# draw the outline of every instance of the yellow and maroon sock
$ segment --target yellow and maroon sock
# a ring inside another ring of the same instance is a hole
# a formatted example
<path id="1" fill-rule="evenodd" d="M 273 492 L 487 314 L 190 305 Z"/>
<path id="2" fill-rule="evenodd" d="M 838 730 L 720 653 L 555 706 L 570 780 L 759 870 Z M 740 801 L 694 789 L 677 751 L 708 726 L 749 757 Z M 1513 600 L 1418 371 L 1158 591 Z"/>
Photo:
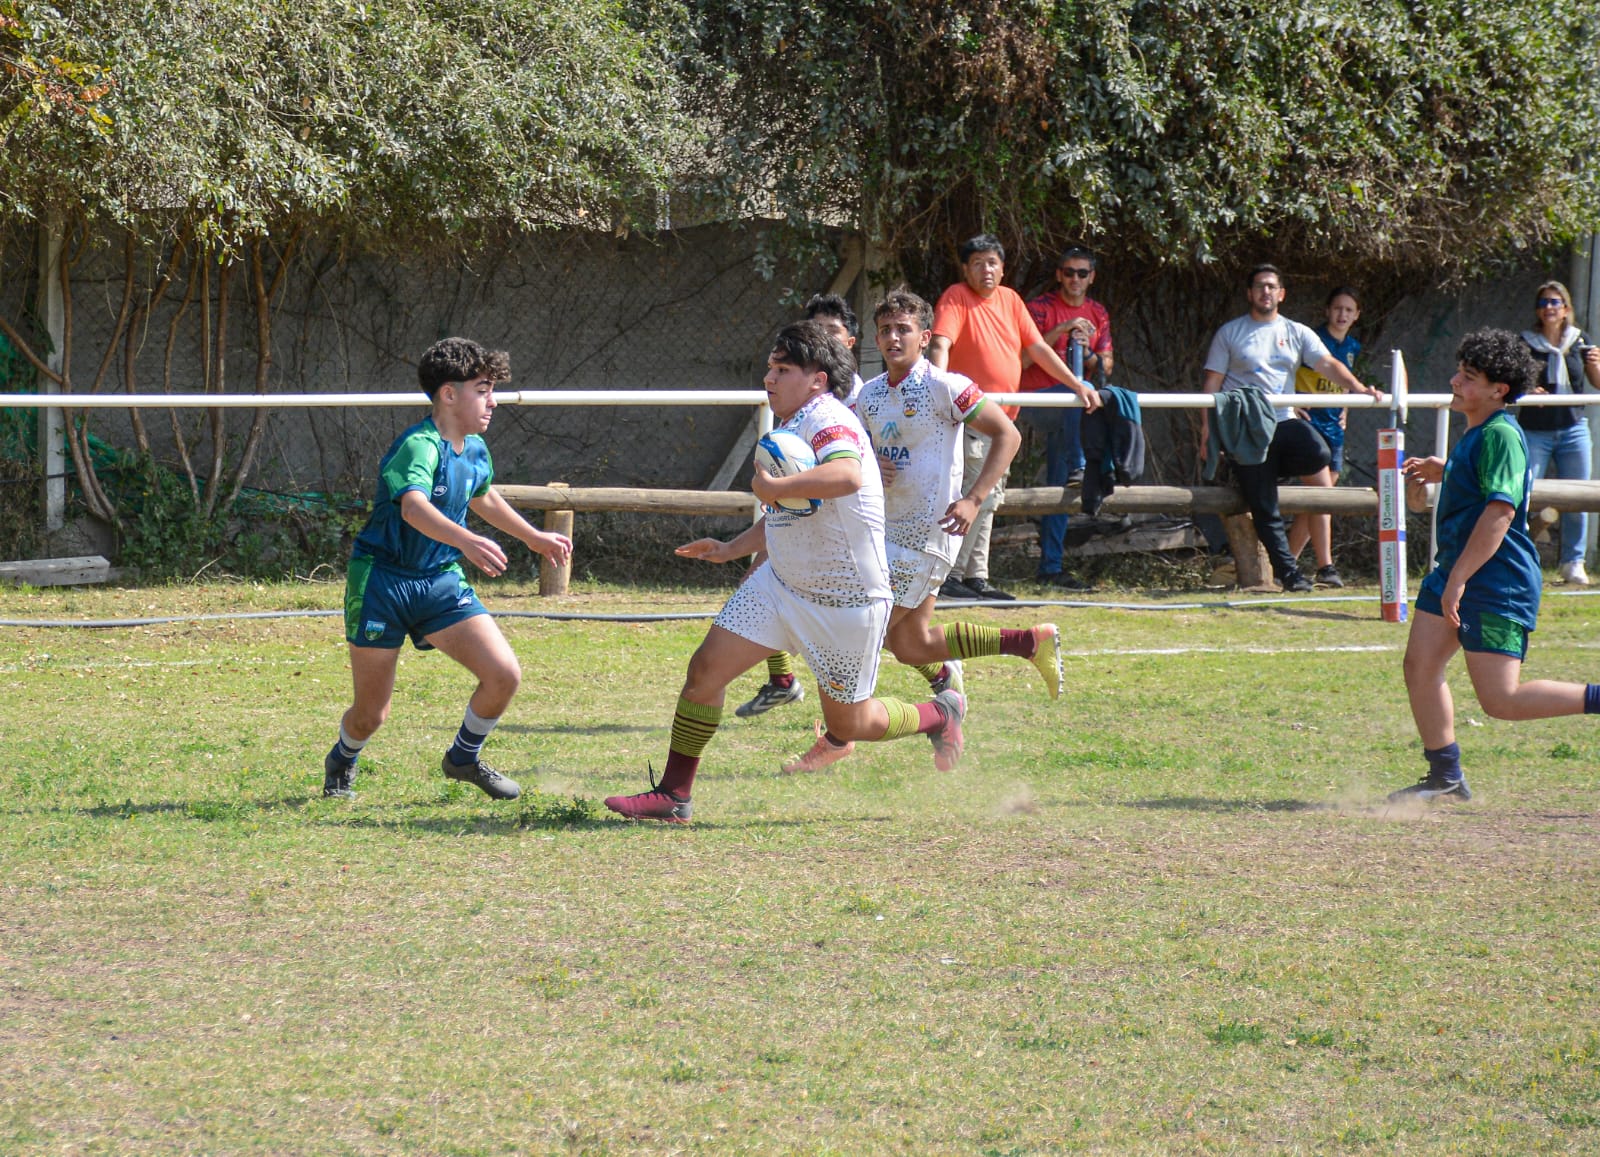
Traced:
<path id="1" fill-rule="evenodd" d="M 718 728 L 722 714 L 722 707 L 696 704 L 680 696 L 673 719 L 668 757 L 658 788 L 682 798 L 688 798 L 701 756 Z"/>
<path id="2" fill-rule="evenodd" d="M 935 662 L 919 665 L 914 665 L 914 669 L 920 673 L 930 684 L 942 677 L 945 671 L 945 661 L 941 660 Z"/>
<path id="3" fill-rule="evenodd" d="M 944 723 L 944 714 L 934 702 L 911 704 L 900 700 L 879 696 L 879 701 L 885 708 L 888 714 L 888 726 L 880 741 L 894 740 L 918 734 L 926 734 L 939 729 Z"/>
<path id="4" fill-rule="evenodd" d="M 767 658 L 768 682 L 786 688 L 793 685 L 795 678 L 795 672 L 790 655 L 786 652 L 781 651 Z"/>
<path id="5" fill-rule="evenodd" d="M 1032 659 L 1037 649 L 1037 641 L 1032 628 L 1022 630 L 986 627 L 968 623 L 951 623 L 944 627 L 946 643 L 953 658 L 964 659 L 983 656 L 1004 655 Z"/>

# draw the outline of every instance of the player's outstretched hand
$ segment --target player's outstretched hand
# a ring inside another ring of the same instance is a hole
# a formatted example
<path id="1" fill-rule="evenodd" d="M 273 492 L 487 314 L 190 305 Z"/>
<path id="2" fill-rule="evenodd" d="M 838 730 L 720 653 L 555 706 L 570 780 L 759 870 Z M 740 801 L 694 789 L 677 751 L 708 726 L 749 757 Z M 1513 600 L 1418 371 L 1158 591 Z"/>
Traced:
<path id="1" fill-rule="evenodd" d="M 1445 464 L 1444 459 L 1436 456 L 1407 458 L 1402 465 L 1402 473 L 1408 482 L 1423 484 L 1437 483 L 1441 481 Z"/>
<path id="2" fill-rule="evenodd" d="M 506 572 L 507 558 L 501 546 L 494 540 L 483 536 L 471 535 L 465 545 L 461 548 L 463 556 L 474 566 L 485 574 L 494 577 Z"/>
<path id="3" fill-rule="evenodd" d="M 553 532 L 536 531 L 533 537 L 528 544 L 531 549 L 545 557 L 553 564 L 559 566 L 565 565 L 572 557 L 573 547 L 571 539 L 565 535 Z"/>
<path id="4" fill-rule="evenodd" d="M 680 546 L 675 550 L 675 554 L 682 557 L 699 559 L 716 563 L 726 562 L 735 557 L 729 550 L 729 544 L 713 538 L 702 538 Z"/>

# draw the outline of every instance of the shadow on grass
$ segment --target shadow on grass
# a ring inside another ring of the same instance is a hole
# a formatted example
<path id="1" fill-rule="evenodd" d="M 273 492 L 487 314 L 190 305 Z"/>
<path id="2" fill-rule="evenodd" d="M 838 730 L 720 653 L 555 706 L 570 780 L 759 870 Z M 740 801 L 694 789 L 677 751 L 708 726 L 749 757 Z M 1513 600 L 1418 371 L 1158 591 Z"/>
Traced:
<path id="1" fill-rule="evenodd" d="M 1264 606 L 1258 609 L 1282 616 L 1300 619 L 1313 619 L 1333 622 L 1348 623 L 1352 621 L 1368 619 L 1374 617 L 1369 613 L 1352 610 L 1340 611 L 1316 610 L 1302 605 Z"/>
<path id="2" fill-rule="evenodd" d="M 1328 810 L 1327 805 L 1298 800 L 1278 800 L 1220 799 L 1186 796 L 1171 796 L 1151 799 L 1129 801 L 1127 806 L 1150 810 L 1180 810 L 1217 813 L 1246 812 L 1292 812 Z"/>
<path id="3" fill-rule="evenodd" d="M 174 800 L 135 803 L 130 800 L 119 804 L 102 803 L 86 808 L 70 808 L 54 807 L 40 810 L 56 812 L 70 812 L 98 819 L 129 819 L 139 816 L 178 814 L 204 822 L 237 821 L 258 813 L 272 812 L 280 809 L 297 810 L 305 807 L 310 798 L 303 796 L 288 796 L 273 800 L 224 800 L 208 799 L 184 801 Z M 26 814 L 31 809 L 7 809 L 13 814 Z"/>
<path id="4" fill-rule="evenodd" d="M 533 734 L 565 734 L 588 735 L 617 734 L 643 734 L 669 730 L 670 720 L 666 723 L 647 726 L 622 724 L 598 724 L 589 726 L 517 724 L 500 724 L 497 728 L 497 733 Z"/>

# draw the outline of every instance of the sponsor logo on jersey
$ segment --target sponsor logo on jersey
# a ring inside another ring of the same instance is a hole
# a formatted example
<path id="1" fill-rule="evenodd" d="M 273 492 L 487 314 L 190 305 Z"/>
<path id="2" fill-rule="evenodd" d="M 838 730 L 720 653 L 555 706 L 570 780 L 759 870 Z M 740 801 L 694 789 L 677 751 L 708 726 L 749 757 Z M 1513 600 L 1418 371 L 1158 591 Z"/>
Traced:
<path id="1" fill-rule="evenodd" d="M 965 411 L 978 402 L 983 396 L 981 389 L 975 385 L 970 385 L 956 398 L 955 405 L 958 410 Z"/>
<path id="2" fill-rule="evenodd" d="M 879 451 L 880 457 L 893 462 L 900 463 L 907 461 L 911 457 L 909 448 L 902 446 L 885 446 Z"/>
<path id="3" fill-rule="evenodd" d="M 891 420 L 884 425 L 879 434 L 880 439 L 887 441 L 891 441 L 899 438 L 900 434 L 897 422 Z"/>
<path id="4" fill-rule="evenodd" d="M 448 484 L 441 484 L 434 487 L 432 492 L 433 496 L 437 497 L 442 496 L 448 493 Z"/>
<path id="5" fill-rule="evenodd" d="M 846 440 L 855 445 L 855 439 L 848 426 L 840 425 L 826 428 L 815 435 L 811 441 L 813 452 L 817 453 L 834 442 Z"/>
<path id="6" fill-rule="evenodd" d="M 386 629 L 386 621 L 368 620 L 364 625 L 364 633 L 366 640 L 375 641 L 382 637 Z"/>

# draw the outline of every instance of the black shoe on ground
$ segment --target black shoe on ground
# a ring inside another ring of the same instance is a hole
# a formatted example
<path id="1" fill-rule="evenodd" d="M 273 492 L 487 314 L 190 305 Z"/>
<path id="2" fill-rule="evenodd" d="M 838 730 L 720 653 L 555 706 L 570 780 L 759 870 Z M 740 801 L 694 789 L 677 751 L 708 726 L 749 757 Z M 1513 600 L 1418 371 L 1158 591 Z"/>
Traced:
<path id="1" fill-rule="evenodd" d="M 1342 589 L 1345 585 L 1337 569 L 1332 564 L 1319 568 L 1315 577 L 1315 585 L 1330 588 Z"/>
<path id="2" fill-rule="evenodd" d="M 353 788 L 356 772 L 355 764 L 347 765 L 335 760 L 331 750 L 325 758 L 325 775 L 323 789 L 324 798 L 353 798 L 355 794 Z"/>
<path id="3" fill-rule="evenodd" d="M 1065 485 L 1070 488 L 1081 488 L 1084 480 L 1085 471 L 1081 469 L 1069 473 Z"/>
<path id="4" fill-rule="evenodd" d="M 520 784 L 502 775 L 480 760 L 468 765 L 453 764 L 447 752 L 440 763 L 446 778 L 472 784 L 480 788 L 484 793 L 497 800 L 511 800 L 520 797 Z"/>
<path id="5" fill-rule="evenodd" d="M 1085 592 L 1094 589 L 1091 584 L 1066 571 L 1062 571 L 1051 574 L 1041 574 L 1036 576 L 1036 581 L 1044 585 L 1056 587 L 1065 590 Z"/>
<path id="6" fill-rule="evenodd" d="M 989 600 L 1006 601 L 1015 601 L 1015 596 L 990 584 L 986 578 L 974 577 L 964 580 L 965 587 L 972 592 L 972 597 Z"/>
<path id="7" fill-rule="evenodd" d="M 973 600 L 979 597 L 964 581 L 953 576 L 948 576 L 943 582 L 938 593 L 938 598 L 948 600 Z"/>
<path id="8" fill-rule="evenodd" d="M 1473 798 L 1464 778 L 1446 779 L 1429 774 L 1415 784 L 1388 794 L 1387 801 L 1392 804 L 1411 802 L 1431 802 L 1439 800 L 1456 801 L 1466 801 Z"/>
<path id="9" fill-rule="evenodd" d="M 1299 571 L 1295 571 L 1283 580 L 1283 587 L 1284 593 L 1309 593 L 1315 589 L 1314 583 Z"/>

